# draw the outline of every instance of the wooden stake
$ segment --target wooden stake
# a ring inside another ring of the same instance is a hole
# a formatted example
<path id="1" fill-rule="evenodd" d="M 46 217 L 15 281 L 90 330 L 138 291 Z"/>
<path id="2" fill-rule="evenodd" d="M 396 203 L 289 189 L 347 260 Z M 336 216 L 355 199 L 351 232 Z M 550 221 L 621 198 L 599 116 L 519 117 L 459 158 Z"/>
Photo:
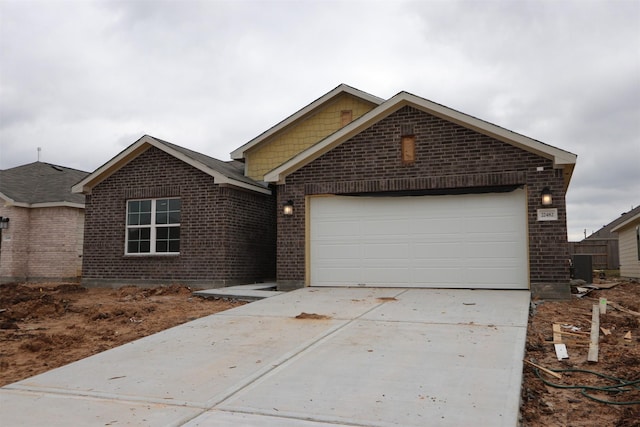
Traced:
<path id="1" fill-rule="evenodd" d="M 543 367 L 539 365 L 529 361 L 525 359 L 524 362 L 539 369 L 540 370 L 558 379 L 562 379 L 562 375 Z"/>
<path id="2" fill-rule="evenodd" d="M 598 362 L 599 342 L 599 316 L 600 312 L 599 305 L 592 305 L 592 314 L 591 329 L 590 342 L 587 360 L 590 362 Z"/>

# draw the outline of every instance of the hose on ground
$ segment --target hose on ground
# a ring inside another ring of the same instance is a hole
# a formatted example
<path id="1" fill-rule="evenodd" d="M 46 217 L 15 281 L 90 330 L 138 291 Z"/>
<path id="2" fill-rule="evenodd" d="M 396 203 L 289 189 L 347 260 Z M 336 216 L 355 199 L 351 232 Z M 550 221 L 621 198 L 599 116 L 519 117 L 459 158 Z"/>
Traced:
<path id="1" fill-rule="evenodd" d="M 589 394 L 590 391 L 602 392 L 615 395 L 620 395 L 624 393 L 636 390 L 640 391 L 640 379 L 636 380 L 630 381 L 596 372 L 582 369 L 551 369 L 551 371 L 559 373 L 570 372 L 576 372 L 594 375 L 613 382 L 613 385 L 603 386 L 577 385 L 567 385 L 554 383 L 544 378 L 541 374 L 539 368 L 534 368 L 537 377 L 545 384 L 554 388 L 567 389 L 581 389 L 581 394 L 588 398 L 601 403 L 615 405 L 633 405 L 640 404 L 640 400 L 623 402 L 607 400 L 602 399 Z"/>

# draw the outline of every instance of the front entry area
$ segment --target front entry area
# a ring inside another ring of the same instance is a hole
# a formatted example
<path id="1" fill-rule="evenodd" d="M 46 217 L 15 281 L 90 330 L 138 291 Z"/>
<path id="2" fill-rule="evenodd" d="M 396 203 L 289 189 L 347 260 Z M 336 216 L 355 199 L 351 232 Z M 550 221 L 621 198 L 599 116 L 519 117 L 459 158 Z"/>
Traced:
<path id="1" fill-rule="evenodd" d="M 315 196 L 309 198 L 308 235 L 308 281 L 311 286 L 358 286 L 511 289 L 529 289 L 526 193 L 525 188 L 508 192 L 452 195 L 439 195 L 387 197 L 331 196 Z"/>

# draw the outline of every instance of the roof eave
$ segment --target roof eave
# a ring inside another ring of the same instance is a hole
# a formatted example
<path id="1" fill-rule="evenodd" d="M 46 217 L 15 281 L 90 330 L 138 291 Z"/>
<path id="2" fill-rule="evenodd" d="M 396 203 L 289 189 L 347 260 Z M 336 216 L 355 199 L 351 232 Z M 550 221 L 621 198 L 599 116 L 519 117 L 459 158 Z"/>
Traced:
<path id="1" fill-rule="evenodd" d="M 617 232 L 622 229 L 632 224 L 636 221 L 640 220 L 640 213 L 636 213 L 638 214 L 634 215 L 630 218 L 614 227 L 609 231 L 613 232 Z"/>
<path id="2" fill-rule="evenodd" d="M 449 108 L 405 92 L 401 92 L 364 115 L 313 146 L 294 157 L 265 175 L 265 182 L 283 183 L 286 176 L 293 171 L 316 159 L 328 151 L 372 124 L 381 120 L 404 106 L 412 107 L 507 143 L 549 159 L 553 161 L 554 168 L 565 169 L 565 190 L 569 183 L 577 157 L 575 154 L 557 148 L 543 143 Z"/>
<path id="3" fill-rule="evenodd" d="M 260 186 L 247 183 L 230 178 L 214 170 L 200 162 L 156 140 L 155 138 L 145 135 L 137 141 L 87 177 L 82 181 L 72 187 L 72 192 L 87 194 L 97 185 L 145 151 L 151 146 L 155 147 L 203 172 L 214 178 L 214 182 L 220 184 L 229 184 L 265 194 L 271 194 L 271 190 Z"/>

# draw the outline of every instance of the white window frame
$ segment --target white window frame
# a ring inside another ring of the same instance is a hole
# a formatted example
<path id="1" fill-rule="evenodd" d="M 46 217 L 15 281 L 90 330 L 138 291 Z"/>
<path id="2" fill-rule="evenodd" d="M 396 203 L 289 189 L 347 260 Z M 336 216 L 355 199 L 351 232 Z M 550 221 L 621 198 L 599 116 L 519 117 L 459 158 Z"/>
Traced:
<path id="1" fill-rule="evenodd" d="M 156 252 L 156 244 L 157 228 L 164 228 L 175 227 L 180 228 L 180 222 L 176 223 L 156 224 L 156 209 L 157 201 L 162 200 L 182 200 L 178 197 L 162 197 L 158 198 L 130 199 L 126 201 L 125 234 L 124 254 L 127 256 L 172 256 L 179 255 L 181 252 Z M 151 201 L 151 219 L 150 224 L 140 225 L 136 224 L 132 225 L 129 224 L 129 202 L 137 202 L 147 201 Z M 129 229 L 141 229 L 144 228 L 150 228 L 150 252 L 128 252 L 129 242 Z M 182 214 L 182 205 L 180 208 L 180 214 Z M 182 239 L 180 236 L 180 244 Z"/>

